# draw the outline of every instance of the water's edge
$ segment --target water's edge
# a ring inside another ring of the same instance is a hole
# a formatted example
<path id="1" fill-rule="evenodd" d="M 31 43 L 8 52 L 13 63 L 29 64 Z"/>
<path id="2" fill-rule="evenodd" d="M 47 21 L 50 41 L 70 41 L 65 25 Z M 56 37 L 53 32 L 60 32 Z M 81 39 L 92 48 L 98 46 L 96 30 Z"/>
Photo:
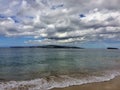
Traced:
<path id="1" fill-rule="evenodd" d="M 71 86 L 76 85 L 80 85 L 89 83 L 98 82 L 108 81 L 115 78 L 115 77 L 120 75 L 120 71 L 116 70 L 118 71 L 113 70 L 115 71 L 108 71 L 103 74 L 105 75 L 99 76 L 90 76 L 82 78 L 75 77 L 71 77 L 66 75 L 63 75 L 58 77 L 52 76 L 49 78 L 45 78 L 37 79 L 26 81 L 14 81 L 4 82 L 0 82 L 0 90 L 20 90 L 18 89 L 22 88 L 22 90 L 48 90 L 54 88 L 62 88 Z"/>

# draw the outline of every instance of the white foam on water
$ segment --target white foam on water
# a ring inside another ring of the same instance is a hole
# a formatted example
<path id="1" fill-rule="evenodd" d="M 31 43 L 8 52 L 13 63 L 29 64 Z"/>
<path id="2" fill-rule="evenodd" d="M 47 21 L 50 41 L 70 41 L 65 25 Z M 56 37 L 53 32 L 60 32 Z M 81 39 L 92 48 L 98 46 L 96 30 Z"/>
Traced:
<path id="1" fill-rule="evenodd" d="M 0 85 L 0 90 L 13 90 L 11 89 L 20 90 L 48 90 L 54 88 L 61 88 L 70 86 L 75 85 L 79 85 L 89 83 L 97 82 L 108 81 L 114 78 L 119 75 L 120 75 L 120 72 L 118 71 L 108 71 L 103 74 L 105 75 L 99 76 L 90 76 L 82 78 L 81 79 L 76 77 L 72 77 L 65 75 L 57 77 L 51 76 L 49 80 L 43 78 L 39 79 L 36 79 L 28 81 L 17 81 L 1 82 Z M 21 88 L 23 89 L 18 89 Z M 57 79 L 59 80 L 56 80 Z"/>

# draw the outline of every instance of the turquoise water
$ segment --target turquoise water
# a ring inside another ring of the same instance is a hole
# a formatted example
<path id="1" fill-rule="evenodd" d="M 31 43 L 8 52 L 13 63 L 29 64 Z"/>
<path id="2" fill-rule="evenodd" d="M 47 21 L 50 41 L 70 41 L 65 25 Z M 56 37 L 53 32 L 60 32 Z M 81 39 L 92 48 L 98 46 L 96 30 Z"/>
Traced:
<path id="1" fill-rule="evenodd" d="M 118 74 L 120 67 L 120 50 L 114 50 L 96 49 L 52 49 L 28 48 L 3 48 L 5 49 L 0 49 L 0 81 L 3 82 L 7 82 L 16 81 L 19 87 L 18 81 L 20 84 L 22 81 L 26 81 L 26 85 L 28 81 L 29 85 L 31 83 L 30 80 L 33 80 L 34 84 L 35 82 L 34 80 L 39 80 L 39 83 L 41 83 L 40 79 L 44 79 L 44 80 L 51 82 L 49 81 L 54 80 L 55 83 L 59 81 L 60 81 L 59 83 L 64 83 L 62 81 L 66 79 L 67 82 L 71 82 L 70 83 L 69 85 L 73 85 L 72 82 L 72 81 L 80 79 L 78 80 L 80 80 L 90 77 L 97 77 L 97 76 L 101 78 L 102 79 L 98 81 L 103 81 L 110 78 L 107 72 L 109 72 L 110 75 Z M 52 82 L 52 86 L 49 85 L 49 87 L 55 87 L 59 87 L 59 85 L 55 86 L 54 86 Z M 0 86 L 4 90 L 3 83 L 1 83 Z M 82 84 L 82 81 L 76 81 L 80 83 L 75 83 L 78 84 Z M 93 82 L 96 80 L 92 80 L 95 78 L 91 79 L 91 82 Z M 61 84 L 61 85 L 63 88 L 64 86 Z M 36 89 L 31 89 L 34 90 L 38 90 Z M 105 76 L 107 75 L 108 77 Z"/>

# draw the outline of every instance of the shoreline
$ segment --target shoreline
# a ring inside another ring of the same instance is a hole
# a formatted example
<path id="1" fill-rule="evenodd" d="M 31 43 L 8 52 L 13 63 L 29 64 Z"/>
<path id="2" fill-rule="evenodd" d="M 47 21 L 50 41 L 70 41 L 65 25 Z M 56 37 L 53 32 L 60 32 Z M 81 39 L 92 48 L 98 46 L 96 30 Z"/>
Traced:
<path id="1" fill-rule="evenodd" d="M 54 88 L 49 90 L 120 90 L 120 76 L 118 76 L 108 81 L 99 82 L 87 83 L 89 84 L 76 85 L 63 88 Z"/>
<path id="2" fill-rule="evenodd" d="M 111 80 L 106 81 L 96 82 L 91 82 L 84 84 L 79 85 L 75 85 L 63 88 L 53 88 L 51 89 L 46 87 L 49 86 L 49 82 L 48 84 L 47 81 L 42 79 L 38 79 L 31 81 L 33 80 L 29 81 L 25 81 L 19 82 L 13 81 L 6 83 L 0 83 L 0 88 L 1 88 L 0 90 L 19 90 L 17 89 L 23 90 L 27 90 L 31 89 L 32 90 L 36 90 L 36 88 L 39 88 L 39 90 L 49 90 L 47 89 L 52 90 L 119 90 L 120 88 L 120 75 L 116 76 L 115 77 L 110 79 Z"/>

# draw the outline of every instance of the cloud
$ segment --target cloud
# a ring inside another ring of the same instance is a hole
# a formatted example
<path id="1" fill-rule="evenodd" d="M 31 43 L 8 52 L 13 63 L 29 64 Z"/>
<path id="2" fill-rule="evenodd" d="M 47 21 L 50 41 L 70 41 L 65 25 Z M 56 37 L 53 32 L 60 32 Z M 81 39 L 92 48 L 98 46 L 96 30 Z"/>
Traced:
<path id="1" fill-rule="evenodd" d="M 25 42 L 28 43 L 36 43 L 45 44 L 70 43 L 81 42 L 96 41 L 111 40 L 116 41 L 120 41 L 120 9 L 119 11 L 120 6 L 119 5 L 120 1 L 118 0 L 107 0 L 109 1 L 101 0 L 96 0 L 98 1 L 90 0 L 91 1 L 83 0 L 33 0 L 17 0 L 19 1 L 13 0 L 0 0 L 0 27 L 1 27 L 0 31 L 0 35 L 2 35 L 6 37 L 18 37 L 27 36 L 31 36 L 36 40 L 30 40 Z M 38 39 L 40 38 L 45 38 L 43 39 Z"/>

